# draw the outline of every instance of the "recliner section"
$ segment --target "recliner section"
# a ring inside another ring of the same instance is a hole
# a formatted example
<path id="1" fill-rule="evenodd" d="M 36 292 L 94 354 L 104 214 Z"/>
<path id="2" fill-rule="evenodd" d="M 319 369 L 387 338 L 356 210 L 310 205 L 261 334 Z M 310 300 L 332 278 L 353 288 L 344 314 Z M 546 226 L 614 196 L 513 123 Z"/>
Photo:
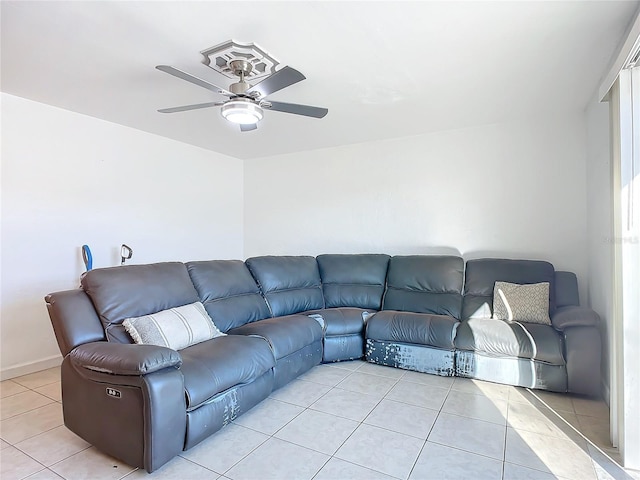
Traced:
<path id="1" fill-rule="evenodd" d="M 331 362 L 357 359 L 362 358 L 364 349 L 364 329 L 366 321 L 375 311 L 358 308 L 341 307 L 305 312 L 308 316 L 316 320 L 321 326 L 323 330 L 323 353 L 322 362 Z"/>
<path id="2" fill-rule="evenodd" d="M 413 256 L 395 256 L 390 259 L 386 291 L 383 304 L 383 311 L 374 315 L 367 324 L 365 357 L 370 362 L 427 373 L 449 376 L 455 375 L 454 339 L 460 310 L 464 265 L 462 258 L 454 256 Z"/>
<path id="3" fill-rule="evenodd" d="M 322 310 L 305 312 L 319 321 L 323 328 L 323 362 L 360 359 L 364 354 L 364 342 L 365 324 L 370 317 L 382 308 L 382 301 L 385 289 L 387 272 L 390 256 L 382 254 L 326 254 L 317 256 L 317 262 L 322 285 L 324 306 Z"/>
<path id="4" fill-rule="evenodd" d="M 448 316 L 409 312 L 391 311 L 378 312 L 370 321 L 367 326 L 365 355 L 367 360 L 373 363 L 444 376 L 451 376 L 455 375 L 454 352 L 454 338 L 458 322 L 455 318 Z"/>
<path id="5" fill-rule="evenodd" d="M 476 378 L 521 386 L 559 391 L 566 391 L 566 370 L 563 355 L 562 339 L 552 327 L 515 322 L 511 323 L 492 319 L 494 285 L 497 280 L 521 284 L 550 282 L 550 315 L 555 308 L 555 274 L 553 266 L 549 262 L 499 259 L 477 259 L 467 261 L 461 322 L 456 339 L 456 362 L 458 376 Z"/>
<path id="6" fill-rule="evenodd" d="M 237 260 L 218 260 L 188 263 L 187 268 L 202 302 L 217 326 L 232 337 L 247 338 L 260 337 L 269 347 L 274 359 L 272 388 L 277 389 L 319 363 L 322 355 L 322 329 L 316 321 L 305 315 L 296 315 L 302 308 L 318 305 L 318 288 L 320 284 L 317 266 L 308 260 L 314 257 L 272 257 L 258 257 L 245 263 Z M 254 278 L 248 267 L 252 265 L 255 273 L 268 290 L 270 297 L 265 294 Z M 273 306 L 267 304 L 268 297 L 272 300 Z M 278 314 L 272 316 L 273 310 Z"/>
<path id="7" fill-rule="evenodd" d="M 180 351 L 182 362 L 181 370 L 184 377 L 184 386 L 188 410 L 193 410 L 214 397 L 239 385 L 249 384 L 274 368 L 276 363 L 268 344 L 262 338 L 240 336 L 217 337 L 209 341 L 190 346 Z"/>

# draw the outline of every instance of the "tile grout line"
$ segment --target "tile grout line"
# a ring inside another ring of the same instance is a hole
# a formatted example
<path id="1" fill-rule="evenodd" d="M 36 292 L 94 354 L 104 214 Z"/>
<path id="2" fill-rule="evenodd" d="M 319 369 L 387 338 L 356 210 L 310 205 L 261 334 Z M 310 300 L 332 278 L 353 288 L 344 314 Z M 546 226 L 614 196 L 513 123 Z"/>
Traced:
<path id="1" fill-rule="evenodd" d="M 48 469 L 48 467 L 43 464 L 39 461 L 27 453 L 21 450 L 17 447 L 13 445 L 10 446 L 22 454 L 23 454 L 35 462 L 42 467 L 41 469 L 35 472 L 33 472 L 24 477 L 21 478 L 24 479 L 41 472 L 46 469 Z"/>
<path id="2" fill-rule="evenodd" d="M 10 442 L 6 439 L 2 437 L 2 440 L 21 451 L 16 445 L 23 442 L 41 435 L 53 430 L 61 426 L 65 426 L 63 420 L 63 423 L 42 431 L 30 436 L 23 439 L 15 443 Z M 11 419 L 21 416 L 42 408 L 50 406 L 56 403 L 60 405 L 60 408 L 62 408 L 62 403 L 55 400 L 49 403 L 33 409 L 0 421 L 0 424 L 5 421 Z"/>
<path id="3" fill-rule="evenodd" d="M 41 408 L 43 408 L 49 406 L 54 403 L 60 403 L 55 400 L 51 399 L 48 397 L 46 397 L 47 399 L 52 401 L 42 405 L 22 412 L 2 419 L 0 422 L 4 422 L 11 419 L 30 413 Z"/>
<path id="4" fill-rule="evenodd" d="M 501 479 L 504 480 L 505 473 L 507 444 L 508 424 L 508 418 L 510 409 L 511 399 L 511 391 L 509 391 L 507 397 L 507 407 L 505 420 L 504 437 L 503 435 L 504 440 L 502 456 L 501 473 Z"/>
<path id="5" fill-rule="evenodd" d="M 53 403 L 59 403 L 62 407 L 62 402 L 52 398 L 33 389 L 33 388 L 25 386 L 12 379 L 5 380 L 10 381 L 19 385 L 26 389 L 26 390 L 22 392 L 18 392 L 14 394 L 3 397 L 0 400 L 4 400 L 11 397 L 30 391 L 42 396 L 51 401 L 43 405 L 0 420 L 0 423 L 5 421 L 36 410 L 44 407 L 49 406 Z M 34 388 L 40 388 L 47 385 L 51 385 L 58 382 L 61 382 L 61 379 L 56 381 L 35 387 Z M 36 436 L 40 434 L 37 434 L 20 441 L 23 441 Z M 4 439 L 2 439 L 12 446 L 16 446 L 13 444 Z M 48 431 L 52 429 L 46 430 Z"/>
<path id="6" fill-rule="evenodd" d="M 393 384 L 384 395 L 361 421 L 357 421 L 358 425 L 354 429 L 336 449 L 329 457 L 329 458 L 312 478 L 315 478 L 331 459 L 335 458 L 338 460 L 344 461 L 375 472 L 387 475 L 385 472 L 348 461 L 335 456 L 335 455 L 362 425 L 370 425 L 363 423 L 368 417 L 380 404 L 386 397 L 386 396 L 397 384 L 404 375 L 404 374 L 395 379 L 379 375 L 373 375 L 379 377 L 394 380 Z M 345 378 L 341 380 L 322 396 L 317 400 L 319 400 L 335 389 L 343 390 L 362 395 L 370 395 L 360 392 L 356 392 L 339 388 L 337 385 L 343 382 L 354 374 L 359 371 L 362 366 L 367 363 L 364 363 L 352 371 Z M 355 420 L 344 418 L 347 419 L 356 422 Z M 305 411 L 310 409 L 308 406 Z M 367 372 L 359 372 L 365 374 Z M 342 418 L 343 418 L 337 415 L 333 415 Z M 325 411 L 320 413 L 326 413 Z M 398 431 L 393 433 L 399 433 Z M 389 475 L 391 477 L 395 477 L 390 475 Z"/>
<path id="7" fill-rule="evenodd" d="M 251 430 L 262 434 L 267 436 L 268 438 L 261 442 L 252 449 L 246 454 L 233 464 L 220 475 L 224 476 L 237 465 L 249 456 L 259 448 L 267 442 L 272 439 L 282 440 L 273 436 L 283 428 L 290 423 L 296 418 L 302 414 L 306 410 L 303 410 L 297 414 L 290 420 L 272 434 L 266 434 L 250 427 L 245 427 L 239 423 L 238 425 L 244 428 L 247 428 Z M 218 472 L 213 471 L 217 474 Z"/>
<path id="8" fill-rule="evenodd" d="M 334 458 L 334 454 L 338 452 L 358 429 L 363 425 L 374 427 L 375 426 L 364 423 L 374 410 L 381 404 L 383 400 L 388 399 L 386 400 L 392 400 L 387 398 L 387 396 L 393 389 L 402 379 L 406 374 L 406 372 L 401 375 L 395 379 L 395 381 L 391 387 L 387 391 L 384 395 L 369 412 L 363 419 L 359 424 L 353 431 L 338 448 L 334 453 L 331 458 Z M 370 468 L 365 466 L 361 467 L 366 468 L 381 473 L 387 476 L 388 474 L 379 470 Z M 426 439 L 425 439 L 418 455 L 419 456 L 426 443 Z M 415 461 L 409 473 L 409 477 L 415 465 Z M 399 433 L 401 432 L 396 432 L 392 430 L 386 429 L 384 430 L 390 431 L 395 433 Z M 343 461 L 347 461 L 339 458 L 339 457 L 335 457 L 336 458 Z M 358 371 L 361 367 L 360 367 L 354 371 Z M 395 476 L 389 475 L 391 478 Z M 389 378 L 388 376 L 383 378 Z M 415 436 L 411 438 L 416 438 Z M 353 463 L 352 461 L 348 463 Z M 433 425 L 430 427 L 433 428 Z M 362 466 L 357 464 L 355 465 Z M 435 425 L 435 419 L 434 422 Z"/>
<path id="9" fill-rule="evenodd" d="M 299 405 L 289 402 L 274 398 L 268 397 L 266 398 L 271 398 L 271 400 L 281 402 L 290 405 L 303 408 L 303 410 L 298 413 L 292 418 L 274 432 L 271 434 L 265 434 L 265 433 L 250 427 L 247 427 L 237 423 L 237 425 L 268 436 L 268 438 L 261 442 L 252 449 L 245 455 L 233 464 L 220 475 L 224 476 L 237 465 L 249 456 L 254 452 L 260 447 L 270 440 L 274 439 L 282 441 L 287 441 L 274 437 L 277 433 L 288 425 L 297 418 L 309 408 L 307 407 L 302 407 Z M 287 442 L 292 444 L 303 448 L 308 448 L 301 445 L 294 444 L 291 442 Z M 315 382 L 307 381 L 309 383 L 313 383 L 317 385 L 321 385 Z M 328 393 L 328 392 L 320 396 L 318 400 Z M 214 471 L 215 474 L 219 473 Z M 301 381 L 305 380 L 300 379 Z M 308 450 L 315 451 L 310 449 Z"/>
<path id="10" fill-rule="evenodd" d="M 50 469 L 53 471 L 51 467 L 53 467 L 67 460 L 72 457 L 88 450 L 94 446 L 90 444 L 90 445 L 62 459 L 58 460 L 45 468 Z M 57 475 L 62 476 L 58 474 L 54 471 Z M 59 427 L 54 427 L 57 428 Z M 45 433 L 47 432 L 42 432 Z"/>
<path id="11" fill-rule="evenodd" d="M 44 470 L 50 471 L 55 475 L 61 478 L 64 478 L 50 468 L 51 467 L 81 452 L 91 448 L 91 445 L 85 448 L 56 462 L 49 466 L 47 466 L 19 447 L 17 446 L 18 444 L 46 433 L 64 425 L 64 421 L 62 424 L 38 433 L 13 444 L 4 439 L 3 440 L 9 445 L 39 464 L 43 468 L 23 478 L 27 478 L 30 476 L 41 472 Z M 46 398 L 52 400 L 49 403 L 7 418 L 2 420 L 3 421 L 20 416 L 25 414 L 50 405 L 54 403 L 58 403 L 62 409 L 62 403 L 59 401 L 41 393 L 36 391 L 35 388 L 39 388 L 62 381 L 60 380 L 37 386 L 33 388 L 23 385 L 16 381 L 9 379 L 14 383 L 19 385 L 26 389 L 24 392 L 19 392 L 16 394 L 3 397 L 3 399 L 22 393 L 29 391 L 33 392 Z"/>
<path id="12" fill-rule="evenodd" d="M 407 478 L 410 478 L 416 466 L 418 461 L 424 450 L 435 425 L 439 418 L 445 403 L 448 397 L 452 390 L 453 385 L 456 377 L 450 377 L 454 379 L 448 387 L 447 392 L 432 424 L 420 450 L 412 466 Z M 435 441 L 431 443 L 436 443 Z"/>
<path id="13" fill-rule="evenodd" d="M 526 388 L 525 390 L 541 403 L 548 410 L 552 412 L 555 416 L 559 418 L 567 425 L 574 430 L 585 439 L 587 443 L 591 443 L 586 437 L 568 422 L 549 405 L 530 389 Z M 547 472 L 531 465 L 526 465 L 513 461 L 506 462 L 506 435 L 505 433 L 505 457 L 503 463 L 503 477 L 504 475 L 504 468 L 507 463 L 537 471 L 546 474 L 555 475 L 552 471 Z M 538 435 L 557 439 L 561 438 L 555 436 L 524 429 L 517 429 L 514 427 L 510 427 L 507 419 L 507 428 L 506 432 L 508 433 L 508 428 L 511 428 L 516 433 L 521 430 Z M 599 479 L 597 472 L 594 465 L 594 460 L 591 454 L 587 450 L 587 454 L 590 460 L 594 475 L 593 479 Z M 538 406 L 532 403 L 528 404 L 532 406 L 538 410 Z M 523 404 L 523 403 L 514 401 L 514 403 Z M 565 477 L 556 476 L 565 480 Z M 609 456 L 609 461 L 613 461 Z M 507 413 L 510 414 L 510 408 Z M 530 415 L 524 415 L 526 416 L 533 417 Z"/>

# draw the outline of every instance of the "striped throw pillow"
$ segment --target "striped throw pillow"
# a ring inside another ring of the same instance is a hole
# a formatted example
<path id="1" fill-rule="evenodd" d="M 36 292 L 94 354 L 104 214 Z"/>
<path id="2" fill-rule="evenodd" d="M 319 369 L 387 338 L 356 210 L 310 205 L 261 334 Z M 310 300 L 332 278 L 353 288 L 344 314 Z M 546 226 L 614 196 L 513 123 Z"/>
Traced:
<path id="1" fill-rule="evenodd" d="M 200 301 L 192 304 L 182 306 L 139 317 L 128 318 L 123 321 L 123 325 L 136 344 L 143 344 L 163 346 L 176 350 L 180 350 L 187 347 L 225 334 L 219 331 Z"/>

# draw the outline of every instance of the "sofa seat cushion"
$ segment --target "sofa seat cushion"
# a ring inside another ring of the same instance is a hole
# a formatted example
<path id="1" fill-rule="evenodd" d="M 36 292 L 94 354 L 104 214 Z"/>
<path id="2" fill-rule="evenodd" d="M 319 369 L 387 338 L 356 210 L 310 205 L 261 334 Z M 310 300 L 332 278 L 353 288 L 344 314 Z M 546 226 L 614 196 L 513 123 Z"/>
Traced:
<path id="1" fill-rule="evenodd" d="M 564 365 L 562 338 L 555 329 L 550 326 L 538 324 L 519 322 L 507 322 L 490 318 L 478 319 L 474 318 L 462 322 L 458 328 L 455 341 L 456 347 L 461 350 L 473 351 L 487 356 L 531 359 L 555 365 Z"/>
<path id="2" fill-rule="evenodd" d="M 368 320 L 366 330 L 366 338 L 372 340 L 415 344 L 424 345 L 450 350 L 454 349 L 454 339 L 459 322 L 454 318 L 450 316 L 386 310 L 375 314 Z"/>
<path id="3" fill-rule="evenodd" d="M 358 308 L 351 308 L 345 307 L 343 308 L 334 308 L 305 312 L 308 315 L 318 320 L 323 325 L 325 337 L 358 334 L 364 333 L 365 320 L 375 312 L 375 311 Z"/>
<path id="4" fill-rule="evenodd" d="M 275 359 L 268 343 L 260 338 L 228 335 L 212 339 L 186 348 L 180 351 L 183 362 L 181 369 L 184 380 L 188 408 L 194 408 L 216 395 L 228 389 L 238 385 L 250 383 L 275 366 Z"/>
<path id="5" fill-rule="evenodd" d="M 322 341 L 322 328 L 318 322 L 312 318 L 304 315 L 289 315 L 291 316 L 275 317 L 254 322 L 232 329 L 227 332 L 230 335 L 251 335 L 261 337 L 267 340 L 277 360 L 297 351 L 317 341 Z"/>

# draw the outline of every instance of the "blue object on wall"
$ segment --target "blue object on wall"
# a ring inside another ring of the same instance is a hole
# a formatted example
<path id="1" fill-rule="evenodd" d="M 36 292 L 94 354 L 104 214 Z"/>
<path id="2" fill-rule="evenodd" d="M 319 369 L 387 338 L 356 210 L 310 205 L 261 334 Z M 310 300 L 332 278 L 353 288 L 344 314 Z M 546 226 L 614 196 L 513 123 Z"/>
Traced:
<path id="1" fill-rule="evenodd" d="M 88 245 L 83 245 L 82 248 L 82 255 L 86 270 L 86 271 L 90 271 L 92 268 L 92 256 L 91 251 Z"/>

